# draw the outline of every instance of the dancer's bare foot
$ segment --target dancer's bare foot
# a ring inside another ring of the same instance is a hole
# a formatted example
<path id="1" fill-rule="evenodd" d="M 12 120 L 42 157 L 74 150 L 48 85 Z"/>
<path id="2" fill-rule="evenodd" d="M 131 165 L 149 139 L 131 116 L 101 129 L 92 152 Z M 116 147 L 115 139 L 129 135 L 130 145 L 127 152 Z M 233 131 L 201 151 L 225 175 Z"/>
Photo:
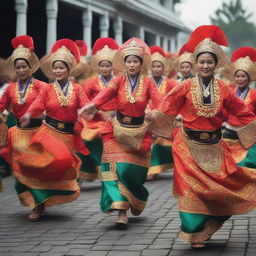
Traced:
<path id="1" fill-rule="evenodd" d="M 148 175 L 147 176 L 147 181 L 153 181 L 155 179 L 156 175 L 157 174 L 150 174 Z"/>
<path id="2" fill-rule="evenodd" d="M 142 212 L 132 207 L 131 208 L 131 212 L 133 216 L 139 216 L 141 213 Z"/>
<path id="3" fill-rule="evenodd" d="M 35 222 L 39 220 L 40 219 L 40 215 L 41 216 L 44 214 L 45 210 L 45 208 L 43 204 L 39 204 L 41 205 L 36 206 L 27 217 L 28 221 L 33 222 Z"/>
<path id="4" fill-rule="evenodd" d="M 118 219 L 116 222 L 117 227 L 122 229 L 126 228 L 128 223 L 128 219 L 126 210 L 119 210 L 119 214 Z"/>
<path id="5" fill-rule="evenodd" d="M 203 247 L 205 247 L 205 244 L 199 243 L 191 243 L 191 247 L 195 249 L 205 248 Z"/>

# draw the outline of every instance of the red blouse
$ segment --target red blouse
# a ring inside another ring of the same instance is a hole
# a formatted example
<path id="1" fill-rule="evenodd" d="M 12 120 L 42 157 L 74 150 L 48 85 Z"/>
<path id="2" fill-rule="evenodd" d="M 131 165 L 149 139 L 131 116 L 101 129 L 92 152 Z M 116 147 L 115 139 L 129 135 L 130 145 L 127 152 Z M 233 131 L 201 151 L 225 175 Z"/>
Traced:
<path id="1" fill-rule="evenodd" d="M 150 99 L 155 109 L 158 106 L 162 98 L 158 91 L 157 87 L 156 87 L 151 78 L 142 76 L 140 77 L 135 89 L 132 94 L 131 91 L 130 86 L 126 76 L 121 76 L 117 77 L 110 81 L 106 88 L 103 89 L 92 101 L 92 102 L 96 107 L 101 109 L 101 106 L 110 100 L 114 98 L 116 99 L 116 109 L 123 114 L 128 116 L 139 117 L 145 115 L 145 109 Z"/>
<path id="2" fill-rule="evenodd" d="M 170 115 L 174 117 L 179 113 L 183 118 L 184 127 L 197 130 L 215 130 L 220 128 L 226 116 L 226 112 L 230 113 L 238 117 L 237 126 L 245 125 L 255 120 L 255 116 L 244 103 L 242 100 L 237 97 L 232 89 L 222 81 L 216 78 L 212 87 L 213 91 L 212 95 L 214 96 L 212 100 L 213 104 L 209 105 L 204 105 L 202 102 L 202 98 L 201 87 L 197 79 L 197 77 L 183 81 L 179 84 L 165 96 L 165 97 L 159 108 L 160 112 Z"/>
<path id="3" fill-rule="evenodd" d="M 37 98 L 32 105 L 28 109 L 27 113 L 30 113 L 33 118 L 40 116 L 45 110 L 47 115 L 58 120 L 65 122 L 75 122 L 78 116 L 76 111 L 89 103 L 89 101 L 82 88 L 79 84 L 74 83 L 70 83 L 66 98 L 63 94 L 60 86 L 52 83 L 43 88 Z"/>
<path id="4" fill-rule="evenodd" d="M 2 95 L 0 99 L 0 113 L 7 109 L 11 108 L 11 110 L 14 114 L 17 119 L 18 119 L 27 112 L 27 111 L 30 106 L 34 101 L 39 94 L 42 89 L 47 87 L 48 85 L 44 82 L 34 79 L 32 83 L 28 86 L 26 94 L 24 98 L 24 102 L 25 103 L 21 104 L 19 91 L 18 82 L 16 82 L 10 83 Z"/>
<path id="5" fill-rule="evenodd" d="M 105 88 L 105 87 L 102 82 L 100 76 L 97 76 L 90 79 L 83 84 L 83 88 L 89 100 L 91 100 L 101 91 Z M 108 102 L 101 107 L 102 110 L 104 111 L 108 111 L 115 110 L 116 108 L 115 99 L 113 99 L 109 102 Z"/>

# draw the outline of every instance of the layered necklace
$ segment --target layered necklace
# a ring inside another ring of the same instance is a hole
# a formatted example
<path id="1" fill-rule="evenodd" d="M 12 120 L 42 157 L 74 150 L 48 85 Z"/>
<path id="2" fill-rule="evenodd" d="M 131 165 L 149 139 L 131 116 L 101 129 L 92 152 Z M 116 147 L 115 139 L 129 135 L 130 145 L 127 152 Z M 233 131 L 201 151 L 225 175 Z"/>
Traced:
<path id="1" fill-rule="evenodd" d="M 25 82 L 24 87 L 20 79 L 18 80 L 17 85 L 18 85 L 16 91 L 16 96 L 19 104 L 23 105 L 26 101 L 28 94 L 31 92 L 32 86 L 30 86 L 32 83 L 32 77 L 31 77 Z"/>
<path id="2" fill-rule="evenodd" d="M 100 79 L 102 83 L 103 87 L 107 87 L 105 86 L 109 83 L 108 82 L 112 80 L 112 76 L 111 75 L 109 79 L 105 79 L 107 78 L 102 75 L 100 75 Z"/>
<path id="3" fill-rule="evenodd" d="M 139 74 L 135 77 L 134 78 L 130 77 L 127 73 L 127 82 L 125 90 L 126 90 L 126 97 L 130 103 L 136 103 L 135 96 L 140 96 L 142 92 L 143 88 L 143 75 Z M 139 88 L 136 91 L 136 95 L 133 95 L 137 87 Z"/>
<path id="4" fill-rule="evenodd" d="M 55 89 L 58 100 L 61 106 L 66 106 L 70 103 L 73 92 L 73 86 L 71 82 L 69 81 L 68 81 L 62 86 L 57 82 L 59 81 L 55 81 L 54 84 L 54 89 Z"/>

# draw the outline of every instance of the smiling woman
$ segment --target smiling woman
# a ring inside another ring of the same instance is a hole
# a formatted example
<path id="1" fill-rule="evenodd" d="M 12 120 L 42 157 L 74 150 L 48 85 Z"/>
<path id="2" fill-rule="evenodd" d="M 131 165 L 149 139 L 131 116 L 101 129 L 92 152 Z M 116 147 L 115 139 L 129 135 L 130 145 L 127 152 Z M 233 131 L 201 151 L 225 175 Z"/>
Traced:
<path id="1" fill-rule="evenodd" d="M 221 126 L 226 117 L 227 113 L 234 115 L 238 121 L 240 129 L 238 136 L 244 147 L 249 147 L 255 143 L 256 117 L 247 107 L 224 82 L 215 78 L 213 74 L 215 69 L 226 64 L 226 57 L 220 45 L 227 45 L 227 40 L 224 33 L 219 27 L 212 25 L 205 25 L 197 28 L 191 35 L 188 45 L 196 57 L 195 61 L 198 71 L 198 76 L 194 78 L 185 80 L 178 85 L 166 96 L 158 109 L 153 116 L 155 121 L 152 126 L 152 132 L 158 135 L 168 137 L 170 133 L 169 129 L 165 129 L 164 123 L 172 121 L 178 113 L 182 114 L 184 127 L 179 130 L 173 141 L 174 173 L 174 194 L 178 200 L 181 223 L 181 229 L 180 236 L 185 240 L 191 243 L 192 247 L 204 247 L 203 242 L 207 241 L 223 224 L 232 214 L 243 214 L 255 208 L 256 202 L 254 192 L 256 183 L 255 170 L 238 166 L 232 157 L 229 146 L 222 140 Z"/>

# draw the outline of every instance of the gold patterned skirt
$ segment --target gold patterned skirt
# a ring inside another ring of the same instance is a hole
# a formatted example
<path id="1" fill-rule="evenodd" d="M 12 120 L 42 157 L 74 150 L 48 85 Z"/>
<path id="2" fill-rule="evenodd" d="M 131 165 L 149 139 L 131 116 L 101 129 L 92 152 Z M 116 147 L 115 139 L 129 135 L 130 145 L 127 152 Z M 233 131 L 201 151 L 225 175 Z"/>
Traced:
<path id="1" fill-rule="evenodd" d="M 43 124 L 40 128 L 32 130 L 27 130 L 14 127 L 9 131 L 9 140 L 10 156 L 9 161 L 13 170 L 14 175 L 16 179 L 16 183 L 15 188 L 23 205 L 33 208 L 42 203 L 47 207 L 57 204 L 68 202 L 76 199 L 79 195 L 80 191 L 78 186 L 76 180 L 79 175 L 79 171 L 81 163 L 79 157 L 75 154 L 77 142 L 74 135 L 70 134 L 62 133 L 45 124 Z"/>
<path id="2" fill-rule="evenodd" d="M 233 158 L 230 150 L 227 144 L 222 140 L 219 143 L 211 145 L 199 144 L 189 139 L 181 128 L 175 137 L 173 144 L 174 170 L 174 182 L 173 191 L 179 203 L 179 210 L 182 216 L 182 229 L 181 236 L 186 240 L 192 242 L 200 242 L 208 239 L 223 223 L 230 215 L 242 214 L 246 213 L 253 209 L 256 205 L 256 173 L 253 169 L 237 166 L 236 162 Z M 193 223 L 193 219 L 195 223 L 200 223 L 199 228 L 192 229 L 188 227 L 189 223 Z M 189 215 L 189 218 L 184 218 L 184 215 Z M 196 221 L 199 217 L 202 222 Z M 190 221 L 185 221 L 189 219 L 190 217 Z"/>

